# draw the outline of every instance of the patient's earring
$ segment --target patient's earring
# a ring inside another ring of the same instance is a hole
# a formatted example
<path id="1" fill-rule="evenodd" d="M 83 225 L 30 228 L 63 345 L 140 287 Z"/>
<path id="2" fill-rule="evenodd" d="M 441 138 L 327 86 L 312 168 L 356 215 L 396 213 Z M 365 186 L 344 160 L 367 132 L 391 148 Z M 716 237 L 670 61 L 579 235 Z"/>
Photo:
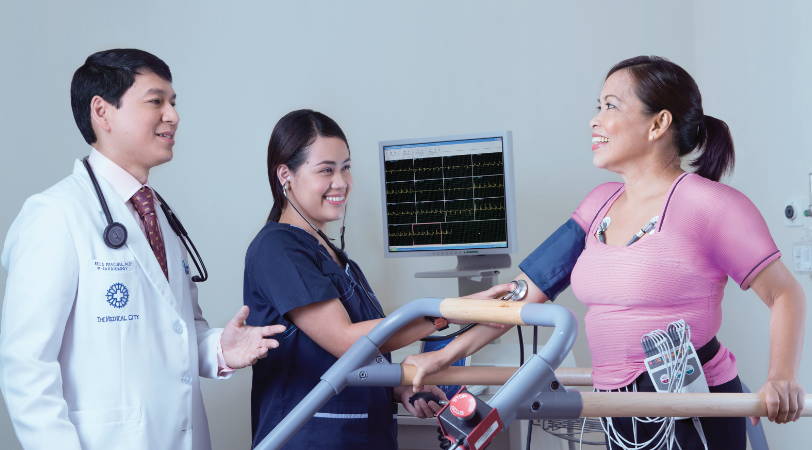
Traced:
<path id="1" fill-rule="evenodd" d="M 649 140 L 653 140 L 653 136 L 650 135 L 649 138 Z"/>

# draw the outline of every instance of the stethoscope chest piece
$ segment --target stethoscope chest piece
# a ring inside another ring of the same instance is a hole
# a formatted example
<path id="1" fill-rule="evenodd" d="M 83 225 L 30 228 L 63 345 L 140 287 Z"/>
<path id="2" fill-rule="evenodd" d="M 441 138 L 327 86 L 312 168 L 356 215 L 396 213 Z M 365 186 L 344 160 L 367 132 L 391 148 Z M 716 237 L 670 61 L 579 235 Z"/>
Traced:
<path id="1" fill-rule="evenodd" d="M 517 301 L 522 299 L 526 296 L 528 288 L 527 282 L 523 280 L 514 280 L 509 284 L 511 291 L 505 296 L 500 300 L 513 301 Z"/>
<path id="2" fill-rule="evenodd" d="M 125 226 L 117 222 L 112 222 L 103 230 L 103 239 L 106 245 L 114 249 L 120 248 L 126 244 L 128 234 Z"/>

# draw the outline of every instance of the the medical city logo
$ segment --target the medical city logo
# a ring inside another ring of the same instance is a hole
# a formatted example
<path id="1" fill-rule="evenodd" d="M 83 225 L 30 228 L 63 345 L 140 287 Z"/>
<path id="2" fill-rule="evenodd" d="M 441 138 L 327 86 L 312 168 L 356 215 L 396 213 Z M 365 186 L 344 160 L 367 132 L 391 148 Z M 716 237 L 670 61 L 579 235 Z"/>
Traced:
<path id="1" fill-rule="evenodd" d="M 112 306 L 116 308 L 123 308 L 127 303 L 129 298 L 129 294 L 128 290 L 124 284 L 120 283 L 114 283 L 108 290 L 106 294 L 107 302 Z"/>

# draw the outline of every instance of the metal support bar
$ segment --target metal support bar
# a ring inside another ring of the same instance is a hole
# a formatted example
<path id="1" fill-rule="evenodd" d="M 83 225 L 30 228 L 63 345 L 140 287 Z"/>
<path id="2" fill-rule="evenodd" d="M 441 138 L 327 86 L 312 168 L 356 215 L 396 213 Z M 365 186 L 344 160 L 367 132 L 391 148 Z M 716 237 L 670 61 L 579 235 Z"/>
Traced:
<path id="1" fill-rule="evenodd" d="M 447 369 L 425 377 L 422 382 L 427 385 L 485 385 L 500 386 L 505 384 L 517 371 L 519 367 L 503 367 L 481 366 L 462 367 L 452 366 Z M 591 376 L 592 368 L 583 368 L 560 367 L 555 370 L 556 378 L 565 386 L 593 386 Z M 413 378 L 416 373 L 416 367 L 409 365 L 401 365 L 403 374 L 401 383 L 410 387 L 413 383 Z"/>
<path id="2" fill-rule="evenodd" d="M 402 382 L 402 371 L 399 364 L 390 364 L 386 359 L 381 356 L 383 362 L 373 365 L 365 366 L 347 375 L 347 386 L 376 386 L 393 387 L 400 386 Z"/>
<path id="3" fill-rule="evenodd" d="M 539 355 L 534 354 L 525 363 L 495 395 L 487 404 L 499 411 L 500 417 L 506 428 L 516 419 L 542 419 L 553 418 L 557 419 L 578 418 L 583 406 L 579 391 L 567 391 L 556 377 L 554 371 L 546 361 Z"/>
<path id="4" fill-rule="evenodd" d="M 469 320 L 475 322 L 496 322 L 509 324 L 555 326 L 553 334 L 534 364 L 545 364 L 550 373 L 560 364 L 574 343 L 578 330 L 578 323 L 573 313 L 561 305 L 534 304 L 488 300 L 423 298 L 409 303 L 398 309 L 378 324 L 365 336 L 361 338 L 321 377 L 321 381 L 255 448 L 261 450 L 279 449 L 334 395 L 340 393 L 350 380 L 354 384 L 373 385 L 365 379 L 373 377 L 384 385 L 396 386 L 401 384 L 401 369 L 389 367 L 377 358 L 381 353 L 377 350 L 398 331 L 411 322 L 424 316 L 438 316 Z M 522 379 L 532 383 L 529 368 L 526 375 L 520 375 Z M 507 401 L 509 396 L 505 393 L 503 397 Z M 514 378 L 521 374 L 520 369 Z M 510 402 L 516 402 L 511 396 Z M 554 352 L 562 352 L 559 356 Z"/>

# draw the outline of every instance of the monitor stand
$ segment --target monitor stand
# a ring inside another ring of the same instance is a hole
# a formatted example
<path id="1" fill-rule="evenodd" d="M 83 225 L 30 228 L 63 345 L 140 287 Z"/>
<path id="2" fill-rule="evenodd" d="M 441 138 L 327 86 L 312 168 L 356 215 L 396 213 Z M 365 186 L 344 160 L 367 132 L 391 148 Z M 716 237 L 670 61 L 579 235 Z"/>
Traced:
<path id="1" fill-rule="evenodd" d="M 495 255 L 463 255 L 457 256 L 457 265 L 456 269 L 416 273 L 414 278 L 458 278 L 459 298 L 489 289 L 498 283 L 499 269 L 509 268 L 512 260 L 508 254 L 497 254 Z"/>

